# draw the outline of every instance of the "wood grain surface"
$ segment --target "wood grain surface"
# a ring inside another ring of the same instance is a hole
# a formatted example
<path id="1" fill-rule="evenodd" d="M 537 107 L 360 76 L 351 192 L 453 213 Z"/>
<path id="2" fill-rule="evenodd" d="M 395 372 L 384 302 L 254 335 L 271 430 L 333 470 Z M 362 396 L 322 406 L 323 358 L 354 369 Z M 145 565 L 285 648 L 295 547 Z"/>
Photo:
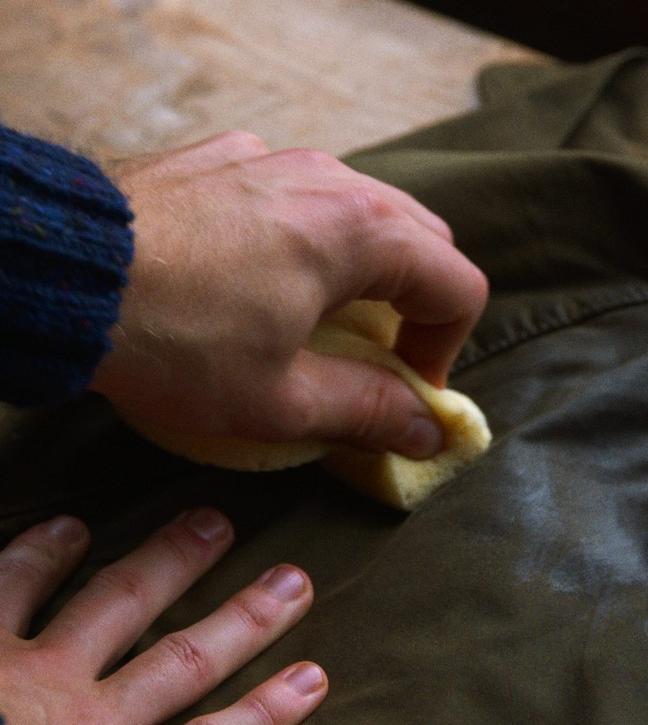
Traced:
<path id="1" fill-rule="evenodd" d="M 122 156 L 174 146 L 231 128 L 245 129 L 262 136 L 272 149 L 299 146 L 317 147 L 336 155 L 392 137 L 474 106 L 474 77 L 479 68 L 489 63 L 516 60 L 544 61 L 539 54 L 406 3 L 393 0 L 46 0 L 2 0 L 0 7 L 0 117 L 5 123 L 105 156 Z"/>

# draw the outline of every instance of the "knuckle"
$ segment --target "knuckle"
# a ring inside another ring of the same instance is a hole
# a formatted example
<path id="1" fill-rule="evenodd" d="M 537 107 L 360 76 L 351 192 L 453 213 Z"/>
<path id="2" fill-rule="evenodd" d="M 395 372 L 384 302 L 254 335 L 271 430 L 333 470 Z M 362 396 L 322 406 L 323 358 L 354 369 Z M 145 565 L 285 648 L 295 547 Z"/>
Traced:
<path id="1" fill-rule="evenodd" d="M 268 704 L 260 697 L 254 694 L 250 694 L 241 703 L 242 707 L 249 712 L 250 716 L 249 721 L 257 725 L 277 725 L 279 718 L 272 710 Z M 248 718 L 244 721 L 248 722 Z"/>
<path id="2" fill-rule="evenodd" d="M 310 148 L 290 148 L 285 153 L 289 156 L 291 161 L 309 166 L 315 166 L 327 168 L 341 166 L 341 162 L 333 156 L 321 150 Z"/>
<path id="3" fill-rule="evenodd" d="M 192 675 L 197 676 L 203 679 L 209 676 L 210 672 L 210 663 L 206 652 L 202 649 L 185 634 L 181 632 L 174 632 L 163 637 L 160 641 L 160 646 L 169 653 L 173 660 L 179 663 L 183 669 L 189 671 Z"/>
<path id="4" fill-rule="evenodd" d="M 353 186 L 346 196 L 347 202 L 354 217 L 366 223 L 384 222 L 385 220 L 399 218 L 402 214 L 393 202 L 387 198 L 379 189 L 366 185 Z"/>
<path id="5" fill-rule="evenodd" d="M 242 130 L 229 130 L 215 138 L 220 142 L 238 149 L 264 151 L 267 149 L 266 145 L 260 137 L 250 132 Z"/>
<path id="6" fill-rule="evenodd" d="M 248 632 L 252 634 L 264 633 L 271 628 L 273 621 L 272 616 L 254 601 L 249 594 L 242 594 L 232 600 L 230 604 L 234 615 L 238 618 Z"/>
<path id="7" fill-rule="evenodd" d="M 109 595 L 129 600 L 137 607 L 143 609 L 147 607 L 149 598 L 142 579 L 137 573 L 122 566 L 112 565 L 102 569 L 94 575 L 90 581 L 89 586 Z"/>

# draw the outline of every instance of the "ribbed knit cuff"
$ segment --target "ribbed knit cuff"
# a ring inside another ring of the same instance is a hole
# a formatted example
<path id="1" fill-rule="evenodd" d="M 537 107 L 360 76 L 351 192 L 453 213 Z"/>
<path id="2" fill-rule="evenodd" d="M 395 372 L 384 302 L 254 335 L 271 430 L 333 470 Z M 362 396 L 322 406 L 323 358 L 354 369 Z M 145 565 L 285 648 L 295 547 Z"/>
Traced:
<path id="1" fill-rule="evenodd" d="M 127 283 L 126 270 L 133 257 L 133 235 L 129 225 L 133 218 L 125 198 L 94 163 L 63 148 L 10 130 L 0 126 L 0 399 L 16 405 L 37 405 L 59 402 L 77 395 L 87 387 L 99 362 L 111 347 L 108 330 L 118 319 L 121 288 Z"/>

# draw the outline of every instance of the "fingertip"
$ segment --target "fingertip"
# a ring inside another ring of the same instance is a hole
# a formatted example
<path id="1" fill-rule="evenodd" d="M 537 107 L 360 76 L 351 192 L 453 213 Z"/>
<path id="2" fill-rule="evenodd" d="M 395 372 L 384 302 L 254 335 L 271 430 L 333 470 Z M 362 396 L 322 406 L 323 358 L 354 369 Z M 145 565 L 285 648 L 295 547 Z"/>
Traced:
<path id="1" fill-rule="evenodd" d="M 318 664 L 308 661 L 301 661 L 290 666 L 274 675 L 233 705 L 217 714 L 218 722 L 229 723 L 256 722 L 301 723 L 320 705 L 328 693 L 329 684 L 327 675 Z M 198 721 L 192 720 L 190 725 L 198 725 Z M 259 713 L 263 715 L 259 721 Z"/>
<path id="2" fill-rule="evenodd" d="M 395 425 L 389 425 L 385 430 L 385 437 L 382 442 L 381 450 L 392 451 L 412 459 L 421 460 L 431 458 L 441 451 L 445 442 L 444 428 L 441 422 L 424 399 L 402 380 L 398 380 L 394 395 L 394 403 L 392 409 L 393 421 Z"/>
<path id="3" fill-rule="evenodd" d="M 175 522 L 187 528 L 195 535 L 205 541 L 232 541 L 234 537 L 234 527 L 230 520 L 220 511 L 212 507 L 203 507 L 192 510 L 185 511 L 176 518 Z"/>
<path id="4" fill-rule="evenodd" d="M 258 583 L 283 602 L 295 601 L 299 600 L 301 605 L 310 606 L 313 600 L 314 595 L 312 583 L 309 576 L 299 567 L 292 564 L 281 563 L 267 571 L 258 579 Z"/>
<path id="5" fill-rule="evenodd" d="M 281 565 L 290 567 L 303 577 L 308 587 L 312 588 L 312 583 L 310 577 L 306 571 L 299 566 L 295 564 L 286 562 Z"/>
<path id="6" fill-rule="evenodd" d="M 282 679 L 298 694 L 302 696 L 310 696 L 316 694 L 320 696 L 325 695 L 328 690 L 328 679 L 326 673 L 320 666 L 313 662 L 309 661 L 302 661 L 287 669 L 284 673 Z"/>
<path id="7" fill-rule="evenodd" d="M 90 532 L 86 524 L 80 519 L 76 517 L 68 515 L 60 515 L 44 523 L 45 530 L 48 535 L 63 543 L 71 545 L 76 545 L 87 544 L 90 539 Z"/>
<path id="8" fill-rule="evenodd" d="M 304 584 L 304 591 L 303 596 L 311 603 L 314 597 L 314 588 L 312 580 L 308 573 L 298 566 L 293 564 L 284 564 L 290 567 L 295 571 L 303 578 Z"/>
<path id="9" fill-rule="evenodd" d="M 444 445 L 444 433 L 441 424 L 431 416 L 422 416 L 416 415 L 410 421 L 402 438 L 395 449 L 399 453 L 413 459 L 421 460 L 431 458 L 440 452 Z"/>

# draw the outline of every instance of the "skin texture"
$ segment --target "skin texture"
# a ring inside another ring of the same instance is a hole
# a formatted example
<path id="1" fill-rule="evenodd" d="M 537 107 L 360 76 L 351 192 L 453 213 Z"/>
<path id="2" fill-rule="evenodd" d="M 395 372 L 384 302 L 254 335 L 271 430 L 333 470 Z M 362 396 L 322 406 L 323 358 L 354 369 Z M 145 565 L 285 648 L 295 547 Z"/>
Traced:
<path id="1" fill-rule="evenodd" d="M 0 713 L 8 725 L 145 725 L 164 721 L 195 702 L 281 636 L 304 616 L 312 602 L 313 588 L 305 572 L 284 563 L 270 570 L 204 619 L 179 632 L 169 634 L 146 651 L 106 677 L 102 676 L 134 643 L 150 623 L 225 553 L 234 539 L 231 525 L 223 516 L 211 508 L 187 512 L 153 534 L 139 548 L 97 573 L 35 638 L 25 639 L 31 616 L 81 560 L 90 540 L 85 524 L 71 517 L 59 517 L 25 531 L 0 552 Z M 312 663 L 295 663 L 266 681 L 228 709 L 191 720 L 189 725 L 290 725 L 301 722 L 322 702 L 328 689 L 324 672 Z"/>
<path id="2" fill-rule="evenodd" d="M 443 445 L 443 433 L 426 406 L 395 373 L 377 365 L 306 350 L 307 341 L 320 320 L 354 299 L 387 300 L 404 318 L 394 350 L 428 382 L 443 388 L 450 366 L 482 311 L 488 294 L 485 276 L 454 247 L 448 225 L 403 192 L 354 171 L 327 154 L 304 148 L 271 153 L 260 139 L 244 132 L 230 132 L 184 149 L 114 165 L 111 171 L 135 210 L 136 251 L 117 326 L 111 331 L 115 350 L 101 363 L 92 386 L 127 415 L 178 433 L 275 441 L 318 440 L 339 441 L 377 451 L 392 450 L 414 458 L 429 458 Z M 230 524 L 214 527 L 215 512 L 203 509 L 198 516 L 178 519 L 149 538 L 139 549 L 96 574 L 36 638 L 24 639 L 33 614 L 79 562 L 89 542 L 85 525 L 69 517 L 31 528 L 0 553 L 0 712 L 10 725 L 108 724 L 141 725 L 163 721 L 196 701 L 297 623 L 311 605 L 313 594 L 307 575 L 285 564 L 261 577 L 206 619 L 167 637 L 110 675 L 102 676 L 134 643 L 150 623 L 226 552 L 233 538 Z M 223 712 L 194 719 L 191 725 L 288 725 L 301 722 L 325 698 L 327 677 L 316 665 L 309 678 L 295 678 L 309 663 L 294 663 Z"/>
<path id="3" fill-rule="evenodd" d="M 430 457 L 443 445 L 440 427 L 417 396 L 394 373 L 369 363 L 316 354 L 305 347 L 320 318 L 357 298 L 388 300 L 404 318 L 396 351 L 428 381 L 443 388 L 451 365 L 483 309 L 488 292 L 484 275 L 453 246 L 451 232 L 442 220 L 401 191 L 356 172 L 327 154 L 306 148 L 271 153 L 259 138 L 243 132 L 230 132 L 186 148 L 117 165 L 111 171 L 135 210 L 136 255 L 122 302 L 120 322 L 111 332 L 115 348 L 100 367 L 93 385 L 127 415 L 173 432 L 275 441 L 309 439 L 339 441 L 374 450 L 393 450 L 416 459 Z"/>

